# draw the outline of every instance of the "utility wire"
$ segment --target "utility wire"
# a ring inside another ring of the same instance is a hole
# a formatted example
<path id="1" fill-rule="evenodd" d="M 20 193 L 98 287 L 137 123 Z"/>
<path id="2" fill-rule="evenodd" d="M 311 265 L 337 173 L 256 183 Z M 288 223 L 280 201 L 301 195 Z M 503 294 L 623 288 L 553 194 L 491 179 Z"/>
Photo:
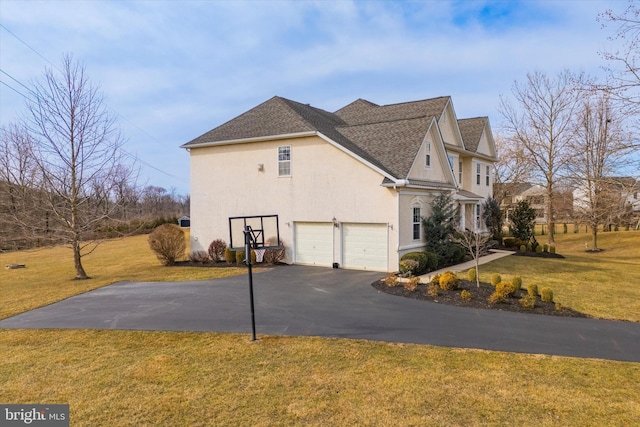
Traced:
<path id="1" fill-rule="evenodd" d="M 178 180 L 185 183 L 187 182 L 185 179 L 178 177 L 155 166 L 139 158 L 126 150 L 121 148 L 124 154 L 125 154 L 132 159 L 150 168 L 167 176 Z M 14 37 L 49 64 L 58 70 L 62 71 L 44 56 L 14 33 L 5 26 L 0 23 L 0 27 L 2 28 Z M 160 144 L 159 140 L 130 121 L 119 114 L 114 110 L 112 110 L 119 118 L 125 121 L 145 135 Z M 0 68 L 0 72 L 1 72 L 25 88 L 30 92 L 33 93 L 31 89 L 15 78 Z M 0 80 L 1 83 L 28 100 L 33 101 L 27 96 L 4 82 Z"/>
<path id="2" fill-rule="evenodd" d="M 0 79 L 0 83 L 12 90 L 18 94 L 22 96 L 27 99 L 28 99 L 28 97 L 19 91 L 8 84 L 1 80 Z"/>

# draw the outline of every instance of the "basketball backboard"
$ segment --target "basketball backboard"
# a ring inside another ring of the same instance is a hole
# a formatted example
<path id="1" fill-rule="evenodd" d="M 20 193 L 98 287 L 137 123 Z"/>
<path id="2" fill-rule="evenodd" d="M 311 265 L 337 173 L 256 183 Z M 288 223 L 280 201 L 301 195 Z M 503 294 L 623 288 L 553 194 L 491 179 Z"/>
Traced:
<path id="1" fill-rule="evenodd" d="M 229 217 L 230 243 L 229 247 L 234 250 L 243 250 L 245 247 L 245 227 L 250 227 L 251 239 L 251 244 L 252 248 L 275 248 L 280 246 L 278 215 L 257 215 L 253 216 Z"/>

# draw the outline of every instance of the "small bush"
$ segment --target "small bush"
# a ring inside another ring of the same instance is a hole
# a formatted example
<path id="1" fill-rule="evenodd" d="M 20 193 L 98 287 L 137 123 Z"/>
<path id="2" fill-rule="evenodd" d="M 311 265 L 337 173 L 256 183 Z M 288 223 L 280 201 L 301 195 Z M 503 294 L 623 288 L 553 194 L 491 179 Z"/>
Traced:
<path id="1" fill-rule="evenodd" d="M 499 293 L 498 292 L 494 292 L 489 296 L 488 301 L 491 304 L 505 303 L 505 297 Z"/>
<path id="2" fill-rule="evenodd" d="M 501 282 L 496 285 L 496 290 L 495 292 L 501 295 L 505 298 L 507 298 L 513 296 L 516 290 L 515 286 L 510 282 Z"/>
<path id="3" fill-rule="evenodd" d="M 545 302 L 553 302 L 553 292 L 551 288 L 547 287 L 543 287 L 540 291 L 541 300 Z"/>
<path id="4" fill-rule="evenodd" d="M 426 271 L 429 272 L 433 271 L 437 269 L 439 264 L 439 257 L 436 253 L 430 252 L 426 251 L 428 252 L 424 252 L 427 258 Z"/>
<path id="5" fill-rule="evenodd" d="M 491 284 L 495 286 L 502 281 L 500 274 L 495 273 L 491 275 Z"/>
<path id="6" fill-rule="evenodd" d="M 538 286 L 535 284 L 530 284 L 529 286 L 528 284 L 527 291 L 528 295 L 535 297 L 538 295 Z"/>
<path id="7" fill-rule="evenodd" d="M 410 260 L 417 262 L 417 266 L 413 269 L 412 269 L 411 273 L 415 275 L 419 275 L 425 272 L 427 267 L 428 259 L 428 255 L 424 252 L 411 252 L 402 256 L 400 262 Z"/>
<path id="8" fill-rule="evenodd" d="M 165 266 L 174 264 L 176 260 L 184 256 L 186 245 L 184 232 L 177 224 L 163 224 L 156 228 L 149 234 L 148 241 L 151 248 L 160 262 Z"/>
<path id="9" fill-rule="evenodd" d="M 524 296 L 519 300 L 520 305 L 525 308 L 529 308 L 531 309 L 535 308 L 535 304 L 536 300 L 535 296 L 532 296 L 528 294 Z"/>
<path id="10" fill-rule="evenodd" d="M 195 251 L 190 254 L 190 261 L 198 263 L 202 263 L 204 264 L 208 262 L 209 260 L 209 256 L 207 252 L 203 251 Z"/>
<path id="11" fill-rule="evenodd" d="M 550 246 L 549 250 L 551 254 L 555 254 L 556 252 L 556 247 L 554 246 Z"/>
<path id="12" fill-rule="evenodd" d="M 409 291 L 414 293 L 417 289 L 419 282 L 419 277 L 417 276 L 413 276 L 407 281 L 403 283 L 404 288 Z"/>
<path id="13" fill-rule="evenodd" d="M 419 268 L 419 262 L 415 260 L 411 259 L 407 259 L 399 261 L 399 270 L 401 275 L 405 276 L 410 276 L 416 274 Z"/>
<path id="14" fill-rule="evenodd" d="M 233 250 L 229 248 L 226 248 L 224 254 L 224 258 L 227 263 L 232 264 L 236 263 L 236 251 Z"/>
<path id="15" fill-rule="evenodd" d="M 237 264 L 245 264 L 245 258 L 246 258 L 244 250 L 238 250 L 240 251 L 236 251 L 235 256 L 236 254 L 236 260 L 235 260 Z M 252 249 L 250 252 L 251 262 L 252 265 L 256 263 L 256 255 L 255 250 Z"/>
<path id="16" fill-rule="evenodd" d="M 548 244 L 544 244 L 543 247 L 543 252 L 547 253 L 549 248 L 549 245 Z"/>
<path id="17" fill-rule="evenodd" d="M 543 251 L 543 247 L 539 245 L 537 246 L 536 247 L 535 251 L 537 254 L 541 254 Z"/>
<path id="18" fill-rule="evenodd" d="M 503 239 L 503 245 L 506 247 L 516 247 L 516 238 L 512 237 L 507 237 Z"/>
<path id="19" fill-rule="evenodd" d="M 439 285 L 442 290 L 452 290 L 457 288 L 459 281 L 457 277 L 452 271 L 447 271 L 441 275 L 439 281 Z"/>
<path id="20" fill-rule="evenodd" d="M 512 284 L 513 284 L 516 290 L 520 290 L 522 287 L 522 280 L 520 276 L 515 276 L 512 280 Z"/>
<path id="21" fill-rule="evenodd" d="M 264 253 L 263 260 L 265 263 L 272 264 L 276 264 L 280 263 L 284 259 L 286 251 L 284 245 L 279 246 L 281 247 L 275 248 L 267 248 Z"/>
<path id="22" fill-rule="evenodd" d="M 208 254 L 210 258 L 213 262 L 218 262 L 224 259 L 225 253 L 227 246 L 224 241 L 220 239 L 216 239 L 211 242 L 208 249 Z"/>
<path id="23" fill-rule="evenodd" d="M 526 243 L 526 248 L 528 251 L 532 251 L 534 249 L 531 242 L 527 242 L 529 243 Z"/>
<path id="24" fill-rule="evenodd" d="M 438 283 L 430 283 L 428 286 L 427 290 L 427 294 L 432 297 L 436 297 L 439 295 L 440 291 L 440 287 Z"/>
<path id="25" fill-rule="evenodd" d="M 526 253 L 527 249 L 527 246 L 525 245 L 520 245 L 520 248 L 519 249 L 521 253 Z"/>
<path id="26" fill-rule="evenodd" d="M 467 277 L 469 281 L 474 282 L 476 281 L 476 271 L 475 267 L 471 268 L 467 271 Z"/>
<path id="27" fill-rule="evenodd" d="M 469 291 L 465 290 L 463 290 L 460 295 L 461 295 L 461 298 L 466 301 L 470 301 L 472 298 L 471 294 Z"/>
<path id="28" fill-rule="evenodd" d="M 382 281 L 389 287 L 393 287 L 397 286 L 399 281 L 397 276 L 394 274 L 388 274 Z"/>
<path id="29" fill-rule="evenodd" d="M 435 285 L 439 286 L 439 285 L 441 274 L 436 274 L 434 275 L 433 275 L 430 281 L 431 284 L 435 284 Z"/>

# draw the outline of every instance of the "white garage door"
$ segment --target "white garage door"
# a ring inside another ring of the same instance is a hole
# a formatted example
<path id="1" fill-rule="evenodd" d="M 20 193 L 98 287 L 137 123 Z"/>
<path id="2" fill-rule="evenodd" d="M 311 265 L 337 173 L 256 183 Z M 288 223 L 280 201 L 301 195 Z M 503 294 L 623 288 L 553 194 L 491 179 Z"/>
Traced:
<path id="1" fill-rule="evenodd" d="M 295 263 L 302 264 L 324 266 L 332 266 L 333 262 L 333 223 L 309 223 L 295 222 Z"/>
<path id="2" fill-rule="evenodd" d="M 388 265 L 388 247 L 387 224 L 358 224 L 344 223 L 342 227 L 343 253 L 343 266 L 346 268 L 371 270 L 380 271 L 387 271 Z"/>

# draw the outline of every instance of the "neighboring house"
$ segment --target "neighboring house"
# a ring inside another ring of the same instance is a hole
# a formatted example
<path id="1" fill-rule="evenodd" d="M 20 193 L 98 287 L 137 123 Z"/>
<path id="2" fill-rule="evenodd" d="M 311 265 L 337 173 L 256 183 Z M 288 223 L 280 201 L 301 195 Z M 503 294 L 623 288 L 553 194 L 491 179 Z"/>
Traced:
<path id="1" fill-rule="evenodd" d="M 346 268 L 386 271 L 396 271 L 399 259 L 404 253 L 423 249 L 425 245 L 421 219 L 430 214 L 430 202 L 439 192 L 452 192 L 461 210 L 461 227 L 472 229 L 476 227 L 480 203 L 493 192 L 493 165 L 497 159 L 488 117 L 457 120 L 450 96 L 383 106 L 359 99 L 333 113 L 279 97 L 273 98 L 183 145 L 191 154 L 191 251 L 205 250 L 215 238 L 229 242 L 228 217 L 279 214 L 280 236 L 286 247 L 286 262 L 325 266 L 337 265 Z"/>
<path id="2" fill-rule="evenodd" d="M 519 201 L 527 201 L 531 207 L 536 211 L 536 223 L 546 224 L 547 220 L 545 208 L 547 197 L 546 189 L 543 185 L 528 183 L 495 183 L 494 198 L 499 200 L 505 223 L 508 223 L 510 212 Z M 571 191 L 554 191 L 554 217 L 555 221 L 562 220 L 566 221 L 571 219 L 573 215 L 573 196 Z"/>
<path id="3" fill-rule="evenodd" d="M 640 215 L 640 182 L 632 177 L 609 177 L 603 179 L 600 186 L 603 193 L 603 202 L 607 207 L 611 215 L 611 221 L 615 222 L 617 217 L 632 216 L 636 216 Z M 583 185 L 579 185 L 573 192 L 574 200 L 573 205 L 577 213 L 588 211 L 590 208 L 588 187 L 584 181 Z"/>

